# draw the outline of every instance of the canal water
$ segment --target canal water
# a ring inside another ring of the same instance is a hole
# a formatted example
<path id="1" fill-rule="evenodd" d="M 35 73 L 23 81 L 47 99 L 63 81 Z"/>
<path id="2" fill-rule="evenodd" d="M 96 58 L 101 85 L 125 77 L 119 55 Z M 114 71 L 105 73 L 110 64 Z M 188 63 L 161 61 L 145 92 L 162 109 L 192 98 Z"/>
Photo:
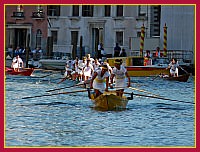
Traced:
<path id="1" fill-rule="evenodd" d="M 131 77 L 132 87 L 125 90 L 127 92 L 132 92 L 145 95 L 152 96 L 158 95 L 171 100 L 163 100 L 155 98 L 143 97 L 136 95 L 133 100 L 128 101 L 127 109 L 118 111 L 102 111 L 94 109 L 92 103 L 87 96 L 87 92 L 80 92 L 67 94 L 51 95 L 61 92 L 70 92 L 85 89 L 78 87 L 73 87 L 51 92 L 45 92 L 48 90 L 76 85 L 74 81 L 67 80 L 59 84 L 57 84 L 62 76 L 60 73 L 52 73 L 52 75 L 46 76 L 50 73 L 43 71 L 35 71 L 33 77 L 13 76 L 7 75 L 5 81 L 5 143 L 6 147 L 39 147 L 59 146 L 66 147 L 89 147 L 93 146 L 124 147 L 172 147 L 182 146 L 191 147 L 195 146 L 195 84 L 193 75 L 189 78 L 188 82 L 176 82 L 164 80 L 157 78 L 153 80 L 153 77 Z M 28 98 L 22 99 L 29 96 L 39 96 L 43 97 Z M 45 94 L 49 94 L 49 96 L 42 96 Z"/>

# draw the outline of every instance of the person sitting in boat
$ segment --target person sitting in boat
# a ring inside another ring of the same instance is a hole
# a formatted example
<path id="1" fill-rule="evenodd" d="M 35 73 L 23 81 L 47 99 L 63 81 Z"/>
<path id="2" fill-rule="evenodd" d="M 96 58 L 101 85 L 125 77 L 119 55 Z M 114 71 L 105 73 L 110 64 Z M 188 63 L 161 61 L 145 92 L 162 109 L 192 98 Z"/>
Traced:
<path id="1" fill-rule="evenodd" d="M 99 69 L 100 65 L 100 64 L 97 58 L 93 61 L 92 65 L 94 70 L 94 71 L 98 69 Z"/>
<path id="2" fill-rule="evenodd" d="M 83 72 L 79 65 L 79 61 L 77 60 L 76 59 L 74 67 L 75 71 L 72 72 L 72 74 L 73 80 L 82 81 L 82 78 Z"/>
<path id="3" fill-rule="evenodd" d="M 23 67 L 23 62 L 19 55 L 16 55 L 18 56 L 14 57 L 11 65 L 11 68 L 14 68 L 14 71 L 19 72 L 19 68 L 23 68 L 24 66 Z"/>
<path id="4" fill-rule="evenodd" d="M 155 56 L 159 58 L 160 58 L 160 47 L 157 47 L 156 50 Z"/>
<path id="5" fill-rule="evenodd" d="M 86 57 L 83 57 L 83 60 L 79 60 L 79 64 L 78 62 L 79 66 L 79 70 L 81 70 L 80 74 L 81 80 L 82 82 L 84 79 L 84 75 L 83 70 L 86 65 Z"/>
<path id="6" fill-rule="evenodd" d="M 91 78 L 94 70 L 92 64 L 91 65 L 91 60 L 89 59 L 87 59 L 87 62 L 84 68 L 83 67 L 83 71 L 84 81 L 86 81 L 90 78 Z"/>
<path id="7" fill-rule="evenodd" d="M 66 70 L 64 76 L 68 78 L 72 79 L 72 75 L 71 74 L 73 70 L 73 61 L 72 60 L 68 60 L 66 63 L 65 70 Z"/>
<path id="8" fill-rule="evenodd" d="M 170 76 L 177 77 L 178 77 L 178 69 L 179 65 L 177 59 L 173 58 L 172 59 L 170 63 L 166 69 L 170 69 Z"/>
<path id="9" fill-rule="evenodd" d="M 94 60 L 91 56 L 92 55 L 88 54 L 86 56 L 86 60 L 90 60 L 90 64 L 92 64 Z"/>
<path id="10" fill-rule="evenodd" d="M 115 76 L 115 82 L 116 92 L 117 96 L 121 96 L 122 98 L 124 90 L 127 87 L 130 87 L 130 78 L 127 72 L 127 69 L 123 66 L 122 65 L 122 59 L 116 59 L 114 63 L 115 63 L 115 66 L 112 71 L 111 78 L 111 84 L 113 84 L 113 79 Z M 128 79 L 128 85 L 126 86 L 126 76 Z"/>
<path id="11" fill-rule="evenodd" d="M 104 92 L 105 91 L 103 90 L 108 91 L 109 82 L 109 78 L 110 74 L 109 74 L 107 65 L 102 65 L 99 69 L 95 71 L 90 83 L 90 88 L 94 88 L 95 95 L 95 99 L 96 98 Z"/>

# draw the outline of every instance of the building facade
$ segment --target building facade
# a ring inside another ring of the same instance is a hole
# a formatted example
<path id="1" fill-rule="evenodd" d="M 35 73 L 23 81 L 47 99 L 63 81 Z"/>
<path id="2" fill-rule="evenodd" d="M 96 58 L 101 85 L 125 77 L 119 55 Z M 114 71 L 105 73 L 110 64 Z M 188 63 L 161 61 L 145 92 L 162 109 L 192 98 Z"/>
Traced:
<path id="1" fill-rule="evenodd" d="M 14 50 L 18 47 L 24 49 L 28 47 L 31 49 L 33 49 L 37 47 L 41 47 L 42 49 L 46 50 L 47 42 L 47 38 L 48 26 L 46 12 L 47 11 L 46 6 L 37 5 L 33 6 L 29 5 L 6 5 L 5 8 L 5 29 L 6 33 L 5 38 L 5 45 L 6 49 L 11 48 Z"/>
<path id="2" fill-rule="evenodd" d="M 82 43 L 84 54 L 90 53 L 94 57 L 98 48 L 98 44 L 102 43 L 106 53 L 112 55 L 116 43 L 117 43 L 129 53 L 130 46 L 129 48 L 130 43 L 129 38 L 135 36 L 140 36 L 140 29 L 143 24 L 148 24 L 148 6 L 128 5 L 78 5 L 68 6 L 63 5 L 59 6 L 51 6 L 51 9 L 46 10 L 50 10 L 48 14 L 49 24 L 49 33 L 53 38 L 53 49 L 61 52 L 65 52 L 72 53 L 73 56 L 80 56 L 80 37 L 82 37 Z M 150 28 L 147 27 L 147 32 L 145 33 L 150 35 Z"/>
<path id="3" fill-rule="evenodd" d="M 11 45 L 15 46 L 30 46 L 32 49 L 39 46 L 46 51 L 48 55 L 52 55 L 52 52 L 62 52 L 67 54 L 74 58 L 76 56 L 80 56 L 89 53 L 94 57 L 97 51 L 99 42 L 103 44 L 104 49 L 108 56 L 113 55 L 113 50 L 117 42 L 121 47 L 125 49 L 128 55 L 138 55 L 137 53 L 140 49 L 141 26 L 145 26 L 145 33 L 144 50 L 153 50 L 158 46 L 163 50 L 163 27 L 166 23 L 168 32 L 167 35 L 167 49 L 173 50 L 175 49 L 195 51 L 195 24 L 195 6 L 184 6 L 146 5 L 46 5 L 42 6 L 38 5 L 33 6 L 27 5 L 12 6 L 8 5 L 5 12 L 6 22 L 6 48 Z"/>

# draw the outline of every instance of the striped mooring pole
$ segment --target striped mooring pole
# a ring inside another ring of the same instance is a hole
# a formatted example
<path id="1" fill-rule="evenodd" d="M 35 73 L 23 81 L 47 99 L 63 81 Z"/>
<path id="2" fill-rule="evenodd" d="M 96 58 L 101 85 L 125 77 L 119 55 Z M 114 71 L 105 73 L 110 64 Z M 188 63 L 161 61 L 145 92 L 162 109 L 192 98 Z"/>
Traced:
<path id="1" fill-rule="evenodd" d="M 145 31 L 144 23 L 142 27 L 141 28 L 140 44 L 140 56 L 143 57 L 144 41 L 144 37 Z"/>
<path id="2" fill-rule="evenodd" d="M 164 36 L 163 45 L 164 57 L 168 56 L 167 55 L 167 29 L 166 22 L 164 28 L 163 26 L 164 30 Z"/>

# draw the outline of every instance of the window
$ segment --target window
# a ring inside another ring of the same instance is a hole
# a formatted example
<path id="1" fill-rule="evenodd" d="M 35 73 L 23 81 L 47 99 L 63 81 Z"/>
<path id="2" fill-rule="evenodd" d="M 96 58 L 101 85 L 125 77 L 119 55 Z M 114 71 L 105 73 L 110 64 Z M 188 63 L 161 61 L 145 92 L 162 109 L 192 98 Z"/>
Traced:
<path id="1" fill-rule="evenodd" d="M 146 12 L 144 11 L 148 8 L 145 8 L 148 6 L 143 6 L 139 5 L 138 8 L 138 16 L 146 16 Z"/>
<path id="2" fill-rule="evenodd" d="M 47 15 L 50 16 L 60 16 L 60 6 L 53 5 L 49 5 L 48 7 L 47 5 Z"/>
<path id="3" fill-rule="evenodd" d="M 73 5 L 72 10 L 73 8 L 72 12 L 72 16 L 79 16 L 79 5 Z"/>
<path id="4" fill-rule="evenodd" d="M 18 5 L 17 8 L 17 12 L 24 12 L 23 5 Z"/>
<path id="5" fill-rule="evenodd" d="M 82 8 L 82 16 L 85 17 L 92 17 L 93 15 L 93 6 L 89 5 L 83 5 Z"/>
<path id="6" fill-rule="evenodd" d="M 123 5 L 117 5 L 117 12 L 116 16 L 119 16 L 117 17 L 123 16 Z"/>
<path id="7" fill-rule="evenodd" d="M 53 44 L 55 44 L 56 46 L 57 42 L 57 31 L 51 31 L 52 38 L 53 40 Z"/>
<path id="8" fill-rule="evenodd" d="M 110 16 L 111 6 L 109 5 L 105 5 L 104 9 L 105 7 L 105 16 Z"/>
<path id="9" fill-rule="evenodd" d="M 39 4 L 36 8 L 37 12 L 43 12 L 43 7 L 40 5 Z"/>
<path id="10" fill-rule="evenodd" d="M 123 46 L 123 32 L 121 31 L 117 31 L 116 34 L 116 41 L 119 45 Z"/>
<path id="11" fill-rule="evenodd" d="M 71 31 L 71 45 L 73 45 L 72 56 L 74 59 L 77 55 L 77 50 L 78 36 L 78 31 Z"/>
<path id="12" fill-rule="evenodd" d="M 141 36 L 141 32 L 137 32 L 137 37 L 140 37 Z"/>
<path id="13" fill-rule="evenodd" d="M 39 29 L 38 28 L 36 35 L 36 47 L 41 47 L 42 35 L 42 31 Z"/>
<path id="14" fill-rule="evenodd" d="M 20 18 L 24 18 L 24 10 L 23 5 L 17 5 L 17 11 L 15 12 L 13 12 L 13 16 L 12 17 Z"/>

